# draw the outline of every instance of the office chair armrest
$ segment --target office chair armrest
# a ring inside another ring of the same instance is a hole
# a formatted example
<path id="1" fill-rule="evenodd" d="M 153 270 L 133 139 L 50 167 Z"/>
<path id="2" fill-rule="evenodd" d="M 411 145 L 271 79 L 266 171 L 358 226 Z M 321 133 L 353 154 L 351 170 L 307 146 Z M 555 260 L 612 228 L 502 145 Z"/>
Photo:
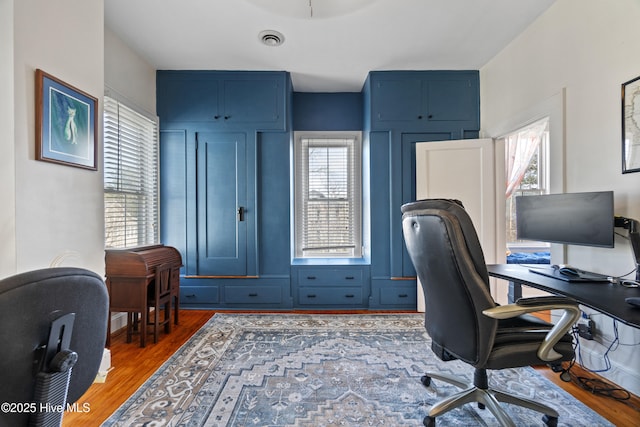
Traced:
<path id="1" fill-rule="evenodd" d="M 574 300 L 569 298 L 554 296 L 547 297 L 521 298 L 516 303 L 502 306 L 497 306 L 483 311 L 483 314 L 489 317 L 497 319 L 505 319 L 519 316 L 523 314 L 551 310 L 562 310 L 563 314 L 559 321 L 555 324 L 545 337 L 538 350 L 537 354 L 540 359 L 548 362 L 559 359 L 562 356 L 553 349 L 554 345 L 568 332 L 579 318 L 581 313 L 578 303 Z"/>

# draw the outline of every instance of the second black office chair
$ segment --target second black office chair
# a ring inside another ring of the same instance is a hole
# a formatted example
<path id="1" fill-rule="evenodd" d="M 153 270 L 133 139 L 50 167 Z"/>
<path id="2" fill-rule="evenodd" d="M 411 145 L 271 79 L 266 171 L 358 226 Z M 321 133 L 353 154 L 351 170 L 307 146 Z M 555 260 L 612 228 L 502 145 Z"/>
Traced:
<path id="1" fill-rule="evenodd" d="M 514 426 L 514 422 L 498 402 L 504 402 L 528 408 L 544 414 L 543 421 L 550 426 L 558 425 L 558 411 L 541 403 L 489 388 L 486 371 L 572 360 L 574 353 L 571 336 L 567 333 L 580 316 L 580 311 L 576 302 L 567 298 L 555 296 L 521 299 L 514 304 L 499 306 L 491 296 L 485 261 L 480 243 L 470 218 L 459 201 L 435 199 L 415 202 L 402 206 L 404 234 L 408 251 L 424 291 L 425 301 L 425 327 L 432 340 L 432 351 L 444 361 L 458 359 L 475 367 L 474 384 L 470 387 L 461 379 L 439 372 L 428 372 L 422 379 L 424 386 L 429 386 L 432 378 L 450 383 L 464 390 L 433 405 L 424 420 L 425 426 L 434 426 L 438 416 L 467 403 L 477 402 L 481 408 L 487 407 L 503 426 Z M 527 313 L 557 309 L 564 313 L 555 326 L 541 321 Z"/>

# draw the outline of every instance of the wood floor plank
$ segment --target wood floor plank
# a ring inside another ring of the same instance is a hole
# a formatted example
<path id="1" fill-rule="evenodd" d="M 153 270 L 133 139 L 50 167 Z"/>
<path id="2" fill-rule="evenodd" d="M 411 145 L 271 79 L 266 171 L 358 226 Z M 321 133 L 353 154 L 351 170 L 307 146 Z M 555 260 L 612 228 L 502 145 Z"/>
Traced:
<path id="1" fill-rule="evenodd" d="M 64 413 L 63 427 L 84 426 L 88 427 L 99 426 L 105 420 L 131 395 L 184 343 L 212 317 L 215 312 L 206 310 L 180 310 L 180 325 L 174 327 L 170 334 L 162 334 L 157 344 L 150 343 L 144 348 L 139 348 L 137 340 L 127 345 L 124 334 L 115 335 L 112 339 L 111 350 L 112 368 L 107 377 L 106 382 L 93 384 L 85 394 L 79 399 L 77 407 L 86 411 Z M 627 426 L 640 425 L 640 398 L 632 395 L 629 401 L 618 401 L 614 399 L 597 395 L 583 389 L 573 382 L 567 383 L 560 380 L 559 375 L 544 367 L 537 367 L 538 372 L 550 379 L 556 384 L 617 426 Z M 580 376 L 596 377 L 596 374 L 588 374 L 574 366 L 571 371 Z M 330 312 L 324 311 L 321 313 L 372 313 L 369 311 L 336 311 Z"/>

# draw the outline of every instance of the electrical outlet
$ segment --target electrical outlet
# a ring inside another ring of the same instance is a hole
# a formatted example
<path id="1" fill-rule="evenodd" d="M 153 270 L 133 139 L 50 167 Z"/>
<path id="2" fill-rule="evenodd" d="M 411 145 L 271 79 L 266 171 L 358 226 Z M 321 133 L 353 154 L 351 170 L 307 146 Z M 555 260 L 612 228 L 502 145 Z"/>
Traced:
<path id="1" fill-rule="evenodd" d="M 578 329 L 578 335 L 583 338 L 589 340 L 593 340 L 594 336 L 595 324 L 593 320 L 589 319 L 587 323 L 580 323 L 577 325 Z"/>

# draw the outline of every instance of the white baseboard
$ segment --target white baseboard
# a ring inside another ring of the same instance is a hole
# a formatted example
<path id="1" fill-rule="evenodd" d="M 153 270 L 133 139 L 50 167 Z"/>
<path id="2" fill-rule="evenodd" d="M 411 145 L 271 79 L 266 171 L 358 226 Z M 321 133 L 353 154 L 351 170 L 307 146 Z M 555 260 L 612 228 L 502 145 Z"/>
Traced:
<path id="1" fill-rule="evenodd" d="M 634 394 L 640 397 L 640 372 L 638 369 L 637 362 L 626 363 L 616 360 L 614 352 L 610 354 L 610 369 L 602 372 L 595 372 L 595 374 L 601 376 Z M 601 345 L 595 348 L 589 341 L 580 338 L 580 353 L 582 364 L 587 370 L 597 371 L 606 368 Z M 578 355 L 576 355 L 576 361 L 579 362 Z"/>
<path id="2" fill-rule="evenodd" d="M 126 327 L 127 318 L 126 317 L 126 313 L 120 312 L 118 313 L 113 313 L 111 317 L 111 335 L 121 329 Z"/>

